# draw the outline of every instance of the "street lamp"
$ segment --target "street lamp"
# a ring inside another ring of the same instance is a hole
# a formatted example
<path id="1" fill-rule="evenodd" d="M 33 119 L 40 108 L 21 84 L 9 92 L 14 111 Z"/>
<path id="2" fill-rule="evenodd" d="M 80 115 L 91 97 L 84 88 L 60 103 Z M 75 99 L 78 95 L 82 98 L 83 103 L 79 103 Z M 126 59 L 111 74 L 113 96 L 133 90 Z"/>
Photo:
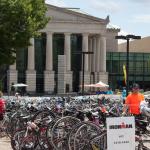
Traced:
<path id="1" fill-rule="evenodd" d="M 74 54 L 82 54 L 82 95 L 84 95 L 84 73 L 85 59 L 85 55 L 93 54 L 95 52 L 91 52 L 87 51 L 88 52 L 80 51 L 82 52 L 77 52 Z M 87 63 L 87 65 L 88 65 L 88 64 Z"/>
<path id="2" fill-rule="evenodd" d="M 127 46 L 126 49 L 127 47 L 126 51 L 127 55 L 126 56 L 126 72 L 127 76 L 126 81 L 126 97 L 128 95 L 129 87 L 129 43 L 130 39 L 141 39 L 141 36 L 129 35 L 131 34 L 124 36 L 125 35 L 115 36 L 115 39 L 120 39 L 128 41 L 127 42 Z"/>

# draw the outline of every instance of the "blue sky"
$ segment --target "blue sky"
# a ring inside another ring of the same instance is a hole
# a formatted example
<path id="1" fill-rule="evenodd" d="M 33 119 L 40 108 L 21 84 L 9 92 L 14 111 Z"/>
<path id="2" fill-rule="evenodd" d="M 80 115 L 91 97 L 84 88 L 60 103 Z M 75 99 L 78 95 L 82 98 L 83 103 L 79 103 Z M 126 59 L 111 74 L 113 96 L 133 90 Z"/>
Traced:
<path id="1" fill-rule="evenodd" d="M 121 28 L 122 32 L 123 33 L 139 35 L 143 37 L 150 36 L 150 0 L 46 0 L 46 4 L 47 3 L 57 6 L 79 8 L 85 12 L 86 12 L 91 15 L 93 15 L 100 18 L 106 18 L 107 15 L 111 16 L 110 17 L 110 23 L 114 25 L 116 25 Z"/>

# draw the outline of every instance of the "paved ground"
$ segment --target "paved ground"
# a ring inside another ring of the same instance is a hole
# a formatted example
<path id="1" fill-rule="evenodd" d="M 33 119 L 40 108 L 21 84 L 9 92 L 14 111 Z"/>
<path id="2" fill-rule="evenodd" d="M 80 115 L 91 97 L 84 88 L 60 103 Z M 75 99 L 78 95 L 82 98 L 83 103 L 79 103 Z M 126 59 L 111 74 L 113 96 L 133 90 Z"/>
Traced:
<path id="1" fill-rule="evenodd" d="M 10 142 L 9 138 L 4 138 L 0 139 L 0 150 L 12 150 L 11 145 L 10 147 Z M 150 147 L 150 145 L 149 143 L 147 146 Z M 149 145 L 149 146 L 148 146 L 148 145 Z"/>
<path id="2" fill-rule="evenodd" d="M 10 145 L 10 140 L 7 138 L 4 138 L 0 139 L 0 150 L 12 150 L 11 146 Z"/>

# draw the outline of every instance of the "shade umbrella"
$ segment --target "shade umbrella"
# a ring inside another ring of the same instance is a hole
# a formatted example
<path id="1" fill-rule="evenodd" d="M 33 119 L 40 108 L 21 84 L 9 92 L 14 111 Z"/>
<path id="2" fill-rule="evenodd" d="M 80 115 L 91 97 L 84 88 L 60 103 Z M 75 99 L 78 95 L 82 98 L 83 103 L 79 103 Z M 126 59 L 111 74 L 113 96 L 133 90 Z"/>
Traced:
<path id="1" fill-rule="evenodd" d="M 13 85 L 15 87 L 27 87 L 29 85 L 22 83 L 18 83 Z"/>
<path id="2" fill-rule="evenodd" d="M 108 87 L 110 86 L 106 84 L 101 81 L 97 82 L 99 83 L 94 84 L 94 87 Z"/>

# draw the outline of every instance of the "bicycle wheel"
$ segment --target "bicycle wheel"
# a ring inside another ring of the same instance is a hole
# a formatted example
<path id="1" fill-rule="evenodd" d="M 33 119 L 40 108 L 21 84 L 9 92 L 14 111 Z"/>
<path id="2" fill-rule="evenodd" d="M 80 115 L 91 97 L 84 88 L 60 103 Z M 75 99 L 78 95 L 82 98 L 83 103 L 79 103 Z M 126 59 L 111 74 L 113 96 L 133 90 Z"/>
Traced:
<path id="1" fill-rule="evenodd" d="M 137 134 L 135 140 L 136 138 L 135 142 L 136 140 L 135 145 L 136 143 L 136 150 L 150 150 L 150 132 L 148 131 L 144 132 L 146 133 L 141 133 Z"/>
<path id="2" fill-rule="evenodd" d="M 84 124 L 80 126 L 75 134 L 74 143 L 74 150 L 90 150 L 92 149 L 91 140 L 92 138 L 93 140 L 93 137 L 97 136 L 101 133 L 101 129 L 96 125 L 92 123 L 88 122 L 89 123 L 84 123 Z"/>
<path id="3" fill-rule="evenodd" d="M 1 136 L 3 133 L 3 136 L 6 136 L 10 138 L 11 137 L 10 134 L 10 127 L 9 129 L 10 124 L 9 119 L 7 115 L 4 115 L 4 119 L 1 121 L 0 122 L 0 128 L 1 132 L 0 133 L 0 137 L 3 137 Z"/>
<path id="4" fill-rule="evenodd" d="M 22 129 L 18 131 L 16 131 L 11 139 L 11 145 L 13 149 L 14 150 L 30 149 L 28 150 L 33 149 L 34 149 L 36 148 L 38 144 L 37 140 L 37 136 L 35 132 L 33 131 L 27 131 L 27 129 Z"/>
<path id="5" fill-rule="evenodd" d="M 81 149 L 92 149 L 91 145 L 87 144 L 89 145 L 85 144 L 86 143 L 89 137 L 91 139 L 94 135 L 94 137 L 98 135 L 97 134 L 101 133 L 102 131 L 100 130 L 103 130 L 96 125 L 91 122 L 81 122 L 79 123 L 75 126 L 74 127 L 71 131 L 69 135 L 68 143 L 69 147 L 69 150 L 73 150 L 78 149 L 73 145 L 76 145 L 77 143 L 79 144 L 80 142 L 80 146 L 78 145 L 78 148 Z M 83 139 L 81 138 L 82 136 L 83 138 Z M 86 137 L 88 136 L 88 138 Z M 76 141 L 76 144 L 75 143 Z"/>
<path id="6" fill-rule="evenodd" d="M 51 132 L 51 141 L 54 149 L 57 150 L 67 150 L 69 149 L 68 144 L 68 136 L 71 130 L 76 124 L 80 122 L 81 121 L 76 118 L 69 116 L 66 117 L 64 117 L 58 120 L 54 125 Z"/>
<path id="7" fill-rule="evenodd" d="M 42 150 L 49 150 L 49 147 L 46 135 L 47 126 L 43 126 L 39 128 L 38 138 L 38 142 L 41 149 Z"/>
<path id="8" fill-rule="evenodd" d="M 5 122 L 4 121 L 0 121 L 0 138 L 7 136 L 6 135 L 5 129 L 6 131 L 4 124 Z"/>
<path id="9" fill-rule="evenodd" d="M 81 126 L 85 123 L 87 122 L 80 122 L 74 126 L 70 132 L 68 138 L 68 142 L 69 150 L 74 150 L 74 145 L 73 147 L 74 142 L 75 134 L 80 127 Z"/>
<path id="10" fill-rule="evenodd" d="M 17 118 L 18 115 L 17 112 L 13 114 L 10 118 L 9 127 L 8 125 L 9 131 L 10 136 L 12 136 L 16 131 L 16 127 L 17 129 L 16 124 L 18 119 Z"/>
<path id="11" fill-rule="evenodd" d="M 33 116 L 32 121 L 32 122 L 39 123 L 40 121 L 40 124 L 45 125 L 47 125 L 56 117 L 55 114 L 48 110 L 42 110 L 44 111 L 40 111 Z"/>
<path id="12" fill-rule="evenodd" d="M 60 118 L 56 118 L 51 122 L 49 123 L 46 131 L 46 138 L 49 149 L 49 150 L 53 149 L 52 142 L 51 141 L 52 129 L 54 125 Z"/>
<path id="13" fill-rule="evenodd" d="M 101 134 L 97 136 L 92 139 L 91 138 L 91 143 L 92 147 L 96 147 L 98 149 L 102 150 L 106 150 L 107 148 L 107 131 L 102 131 L 104 132 L 100 133 Z"/>
<path id="14" fill-rule="evenodd" d="M 34 121 L 36 123 L 40 123 L 39 128 L 38 140 L 39 146 L 42 147 L 40 148 L 44 150 L 49 149 L 49 146 L 46 134 L 47 128 L 51 122 L 55 119 L 55 116 L 51 111 L 47 110 L 43 110 L 45 111 L 41 111 L 34 115 L 34 118 L 33 116 L 32 121 Z"/>

